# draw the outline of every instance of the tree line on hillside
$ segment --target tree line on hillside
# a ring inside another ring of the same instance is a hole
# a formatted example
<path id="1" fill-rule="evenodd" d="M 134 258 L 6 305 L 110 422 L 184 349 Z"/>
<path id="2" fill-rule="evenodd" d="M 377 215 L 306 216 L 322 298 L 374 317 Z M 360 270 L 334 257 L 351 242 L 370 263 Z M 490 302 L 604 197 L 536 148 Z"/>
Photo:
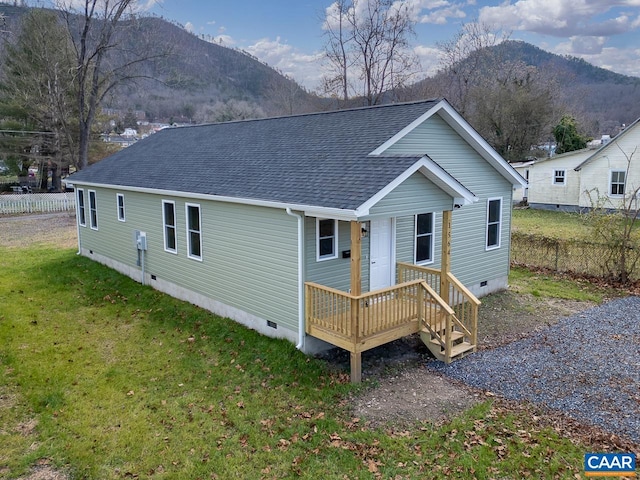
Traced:
<path id="1" fill-rule="evenodd" d="M 566 84 L 569 73 L 559 68 L 550 68 L 546 52 L 527 49 L 509 40 L 509 34 L 475 22 L 464 25 L 454 37 L 437 45 L 442 55 L 437 76 L 420 79 L 421 66 L 413 52 L 415 18 L 408 2 L 391 0 L 337 0 L 327 9 L 323 27 L 325 34 L 325 76 L 318 96 L 307 92 L 292 79 L 237 51 L 206 42 L 159 18 L 138 16 L 136 0 L 56 0 L 56 11 L 40 8 L 4 10 L 22 20 L 8 19 L 2 50 L 3 71 L 0 80 L 0 158 L 23 176 L 34 161 L 52 174 L 54 188 L 60 188 L 59 175 L 71 168 L 80 169 L 110 153 L 97 135 L 113 127 L 101 108 L 144 111 L 148 120 L 166 119 L 197 123 L 260 117 L 438 97 L 445 97 L 506 160 L 518 161 L 532 154 L 532 146 L 556 140 L 562 150 L 580 148 L 588 139 L 588 133 L 604 126 L 567 97 Z M 633 82 L 627 80 L 614 85 L 622 95 Z M 635 115 L 633 102 L 627 102 L 628 116 Z M 546 67 L 533 66 L 531 62 L 546 60 Z M 588 88 L 601 88 L 598 79 Z M 576 72 L 588 67 L 577 62 Z M 527 54 L 513 55 L 519 48 Z M 123 125 L 123 117 L 116 124 Z"/>

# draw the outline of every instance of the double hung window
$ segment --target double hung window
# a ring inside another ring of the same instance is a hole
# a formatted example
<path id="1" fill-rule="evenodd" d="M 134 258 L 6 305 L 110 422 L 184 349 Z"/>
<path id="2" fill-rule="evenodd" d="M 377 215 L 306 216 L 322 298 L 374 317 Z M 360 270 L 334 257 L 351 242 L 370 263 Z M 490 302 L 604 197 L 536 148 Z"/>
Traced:
<path id="1" fill-rule="evenodd" d="M 433 213 L 428 213 L 424 214 L 419 214 L 415 216 L 415 264 L 424 264 L 433 262 L 434 238 L 434 222 Z"/>
<path id="2" fill-rule="evenodd" d="M 317 245 L 317 261 L 337 258 L 337 244 L 338 238 L 337 221 L 332 219 L 316 219 Z"/>
<path id="3" fill-rule="evenodd" d="M 202 242 L 201 221 L 200 206 L 196 204 L 186 204 L 187 235 L 188 257 L 198 260 L 202 260 Z"/>
<path id="4" fill-rule="evenodd" d="M 164 243 L 164 250 L 171 253 L 177 253 L 176 223 L 176 219 L 175 202 L 163 200 L 162 204 L 163 208 L 163 221 Z"/>
<path id="5" fill-rule="evenodd" d="M 501 240 L 501 222 L 502 198 L 489 198 L 487 204 L 487 215 L 486 238 L 486 250 L 499 248 Z"/>
<path id="6" fill-rule="evenodd" d="M 92 190 L 89 190 L 89 208 L 90 210 L 89 214 L 90 218 L 90 225 L 91 229 L 98 230 L 98 222 L 97 201 L 96 192 Z"/>

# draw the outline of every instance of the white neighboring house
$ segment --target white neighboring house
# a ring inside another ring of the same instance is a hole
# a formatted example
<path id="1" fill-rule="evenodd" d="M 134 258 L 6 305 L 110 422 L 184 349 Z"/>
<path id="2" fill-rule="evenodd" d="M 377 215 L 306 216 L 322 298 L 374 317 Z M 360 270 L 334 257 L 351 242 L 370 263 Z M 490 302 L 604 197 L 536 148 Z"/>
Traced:
<path id="1" fill-rule="evenodd" d="M 527 202 L 533 208 L 567 211 L 580 211 L 592 208 L 599 202 L 601 207 L 614 209 L 621 207 L 621 201 L 640 186 L 640 118 L 615 137 L 596 150 L 586 149 L 567 153 L 533 163 L 525 162 L 513 166 L 528 181 Z"/>

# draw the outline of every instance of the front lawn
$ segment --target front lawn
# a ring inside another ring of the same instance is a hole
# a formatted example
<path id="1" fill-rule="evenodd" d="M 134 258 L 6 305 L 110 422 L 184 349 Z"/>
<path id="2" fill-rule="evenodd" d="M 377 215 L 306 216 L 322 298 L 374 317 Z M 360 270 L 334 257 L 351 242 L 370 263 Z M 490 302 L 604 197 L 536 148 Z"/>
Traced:
<path id="1" fill-rule="evenodd" d="M 553 211 L 533 209 L 519 209 L 513 209 L 512 225 L 512 229 L 521 233 L 538 235 L 551 238 L 555 238 L 567 240 L 587 240 L 592 239 L 593 231 L 588 223 L 586 215 L 557 211 Z"/>
<path id="2" fill-rule="evenodd" d="M 583 454 L 592 447 L 571 442 L 554 429 L 543 427 L 525 414 L 510 412 L 487 400 L 455 420 L 438 426 L 420 423 L 411 428 L 373 428 L 349 415 L 350 397 L 360 389 L 349 384 L 347 372 L 334 372 L 324 363 L 304 356 L 288 342 L 271 339 L 137 283 L 70 250 L 33 246 L 29 248 L 0 248 L 0 478 L 24 476 L 36 465 L 47 464 L 71 478 L 108 479 L 135 478 L 173 479 L 306 478 L 312 479 L 379 478 L 572 478 L 582 470 Z"/>

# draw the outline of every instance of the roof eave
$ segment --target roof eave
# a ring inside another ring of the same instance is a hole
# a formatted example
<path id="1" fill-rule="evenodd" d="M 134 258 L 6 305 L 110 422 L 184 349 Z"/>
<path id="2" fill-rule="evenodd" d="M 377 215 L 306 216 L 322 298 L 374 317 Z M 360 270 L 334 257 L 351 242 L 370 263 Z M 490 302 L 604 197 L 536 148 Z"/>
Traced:
<path id="1" fill-rule="evenodd" d="M 286 209 L 303 212 L 307 216 L 333 218 L 346 221 L 357 220 L 358 216 L 356 210 L 286 202 L 224 196 L 181 191 L 148 188 L 131 186 L 115 185 L 80 181 L 73 184 L 84 187 L 105 188 L 134 192 L 145 193 L 163 196 L 170 196 L 179 197 L 191 200 L 204 200 L 255 206 L 260 206 L 269 208 Z"/>

